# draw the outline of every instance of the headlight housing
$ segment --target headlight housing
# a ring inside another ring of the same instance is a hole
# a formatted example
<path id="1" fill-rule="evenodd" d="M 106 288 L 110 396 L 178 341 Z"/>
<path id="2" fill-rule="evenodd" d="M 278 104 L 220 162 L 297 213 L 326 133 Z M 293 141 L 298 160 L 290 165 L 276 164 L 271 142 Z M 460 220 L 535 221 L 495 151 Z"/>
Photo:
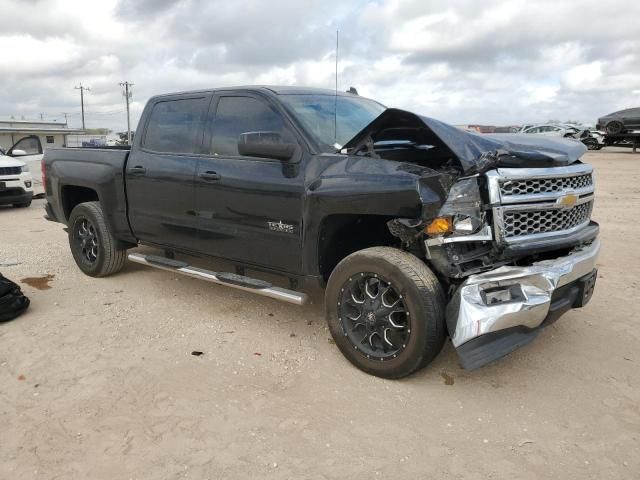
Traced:
<path id="1" fill-rule="evenodd" d="M 482 204 L 478 182 L 478 177 L 468 177 L 457 182 L 451 187 L 446 201 L 441 208 L 438 216 L 425 228 L 425 232 L 430 236 L 440 236 L 449 233 L 454 233 L 458 235 L 470 235 L 480 230 L 484 223 L 484 214 L 481 209 Z"/>
<path id="2" fill-rule="evenodd" d="M 475 216 L 463 215 L 457 215 L 453 221 L 453 231 L 461 235 L 468 235 L 476 232 L 482 227 L 482 223 L 481 219 Z"/>

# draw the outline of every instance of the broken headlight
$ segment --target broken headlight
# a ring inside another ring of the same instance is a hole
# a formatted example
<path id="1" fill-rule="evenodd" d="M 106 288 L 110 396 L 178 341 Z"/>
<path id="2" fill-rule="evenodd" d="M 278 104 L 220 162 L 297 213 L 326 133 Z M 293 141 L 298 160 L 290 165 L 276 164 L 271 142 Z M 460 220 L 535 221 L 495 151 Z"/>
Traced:
<path id="1" fill-rule="evenodd" d="M 462 215 L 455 215 L 453 222 L 453 231 L 460 235 L 468 235 L 477 232 L 481 228 L 483 223 L 480 218 L 474 216 Z"/>
<path id="2" fill-rule="evenodd" d="M 481 209 L 482 204 L 477 176 L 461 179 L 454 184 L 449 192 L 447 199 L 439 211 L 439 217 L 449 217 L 451 220 L 452 230 L 455 234 L 462 235 L 469 235 L 474 233 L 481 229 L 484 223 L 484 215 Z"/>

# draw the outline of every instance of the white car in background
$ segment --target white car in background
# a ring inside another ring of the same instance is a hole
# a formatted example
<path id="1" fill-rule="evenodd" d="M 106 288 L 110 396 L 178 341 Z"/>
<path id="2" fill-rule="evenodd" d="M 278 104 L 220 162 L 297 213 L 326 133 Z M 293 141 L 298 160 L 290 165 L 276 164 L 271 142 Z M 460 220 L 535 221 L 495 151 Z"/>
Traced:
<path id="1" fill-rule="evenodd" d="M 12 205 L 15 207 L 25 208 L 31 205 L 33 194 L 33 180 L 32 175 L 26 163 L 18 158 L 24 151 L 12 148 L 14 157 L 6 155 L 0 148 L 0 205 Z"/>
<path id="2" fill-rule="evenodd" d="M 580 131 L 578 128 L 571 126 L 566 125 L 548 124 L 539 125 L 527 126 L 525 128 L 521 129 L 519 133 L 528 134 L 533 134 L 551 136 L 572 137 Z"/>
<path id="3" fill-rule="evenodd" d="M 43 150 L 41 142 L 38 136 L 34 135 L 30 135 L 22 138 L 18 141 L 6 151 L 0 151 L 0 166 L 5 164 L 3 162 L 12 161 L 16 161 L 20 164 L 26 164 L 25 170 L 32 173 L 31 184 L 33 195 L 44 195 L 44 185 L 42 184 L 41 165 L 41 161 L 43 157 Z M 0 177 L 0 182 L 3 181 Z"/>
<path id="4" fill-rule="evenodd" d="M 518 133 L 551 136 L 556 136 L 566 138 L 571 138 L 580 141 L 586 145 L 589 150 L 598 150 L 604 147 L 604 136 L 599 132 L 580 125 L 568 124 L 540 124 L 538 125 L 525 125 L 520 129 Z"/>

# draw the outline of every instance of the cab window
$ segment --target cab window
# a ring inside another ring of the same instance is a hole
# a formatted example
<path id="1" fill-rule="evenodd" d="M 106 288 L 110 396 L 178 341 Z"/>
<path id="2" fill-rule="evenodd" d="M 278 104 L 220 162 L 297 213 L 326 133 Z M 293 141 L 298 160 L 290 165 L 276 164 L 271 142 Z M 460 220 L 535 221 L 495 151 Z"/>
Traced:
<path id="1" fill-rule="evenodd" d="M 204 122 L 204 113 L 206 105 L 205 97 L 200 98 L 194 98 L 160 101 L 154 105 L 149 119 L 145 135 L 144 148 L 157 152 L 189 154 L 200 152 L 199 143 Z"/>

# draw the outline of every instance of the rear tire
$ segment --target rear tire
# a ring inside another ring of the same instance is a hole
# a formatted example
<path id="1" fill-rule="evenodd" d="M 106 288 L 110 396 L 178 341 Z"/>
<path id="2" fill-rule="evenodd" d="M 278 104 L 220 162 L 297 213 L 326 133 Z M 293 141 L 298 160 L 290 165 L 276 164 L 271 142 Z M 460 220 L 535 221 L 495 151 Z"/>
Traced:
<path id="1" fill-rule="evenodd" d="M 104 277 L 120 271 L 123 267 L 127 258 L 126 249 L 114 238 L 105 221 L 103 212 L 99 202 L 86 202 L 78 205 L 72 210 L 69 220 L 68 236 L 72 254 L 77 265 L 86 274 L 93 277 Z"/>
<path id="2" fill-rule="evenodd" d="M 622 133 L 623 129 L 624 129 L 624 125 L 622 122 L 614 120 L 614 121 L 609 122 L 606 126 L 606 132 L 609 134 L 614 135 Z"/>
<path id="3" fill-rule="evenodd" d="M 445 296 L 439 281 L 423 261 L 408 253 L 389 247 L 375 247 L 355 252 L 344 259 L 336 266 L 329 279 L 325 297 L 328 326 L 336 344 L 346 358 L 359 369 L 379 377 L 394 379 L 405 377 L 429 364 L 441 350 L 446 334 L 444 310 L 445 306 Z M 388 306 L 389 302 L 401 306 L 397 316 L 392 317 Z M 365 282 L 365 293 L 361 294 L 362 286 L 354 287 L 359 282 Z M 384 302 L 385 292 L 390 290 L 392 296 Z M 354 316 L 363 322 L 353 321 Z M 358 300 L 355 304 L 350 299 Z M 372 291 L 367 290 L 369 284 Z M 363 334 L 363 340 L 358 341 Z"/>

